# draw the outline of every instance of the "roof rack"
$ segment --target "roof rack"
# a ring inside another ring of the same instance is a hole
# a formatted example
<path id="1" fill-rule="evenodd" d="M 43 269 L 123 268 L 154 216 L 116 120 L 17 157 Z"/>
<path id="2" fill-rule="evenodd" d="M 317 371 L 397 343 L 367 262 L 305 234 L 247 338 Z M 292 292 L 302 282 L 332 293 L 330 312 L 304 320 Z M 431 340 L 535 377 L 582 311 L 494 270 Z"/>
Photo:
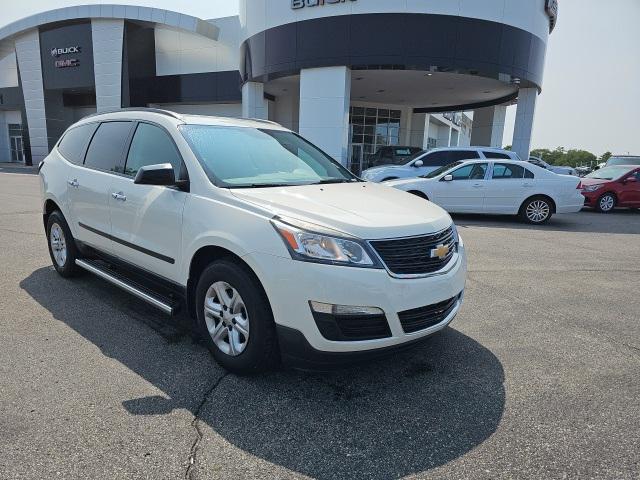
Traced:
<path id="1" fill-rule="evenodd" d="M 127 112 L 138 112 L 155 113 L 160 114 L 174 118 L 182 121 L 182 116 L 175 112 L 170 111 L 156 108 L 138 107 L 127 107 L 129 108 L 124 108 L 104 111 L 89 115 L 83 118 L 89 118 L 101 115 L 114 113 Z"/>

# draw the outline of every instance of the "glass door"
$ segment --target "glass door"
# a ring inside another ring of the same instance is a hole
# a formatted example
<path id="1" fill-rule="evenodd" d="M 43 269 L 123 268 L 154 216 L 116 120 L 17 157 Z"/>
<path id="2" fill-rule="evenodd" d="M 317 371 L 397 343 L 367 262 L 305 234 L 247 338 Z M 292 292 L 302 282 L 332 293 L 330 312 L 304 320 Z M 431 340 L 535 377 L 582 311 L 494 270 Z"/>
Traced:
<path id="1" fill-rule="evenodd" d="M 11 161 L 14 162 L 24 163 L 24 159 L 23 140 L 21 136 L 20 137 L 16 136 L 12 136 L 10 139 Z"/>
<path id="2" fill-rule="evenodd" d="M 364 144 L 352 144 L 351 147 L 349 167 L 350 171 L 356 175 L 360 175 L 362 171 L 364 158 Z"/>

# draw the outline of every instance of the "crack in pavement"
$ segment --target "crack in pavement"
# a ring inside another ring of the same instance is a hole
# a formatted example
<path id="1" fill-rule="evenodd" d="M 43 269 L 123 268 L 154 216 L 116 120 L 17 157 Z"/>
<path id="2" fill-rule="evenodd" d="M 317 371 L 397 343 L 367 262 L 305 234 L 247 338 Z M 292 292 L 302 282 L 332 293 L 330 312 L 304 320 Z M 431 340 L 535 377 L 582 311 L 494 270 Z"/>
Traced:
<path id="1" fill-rule="evenodd" d="M 203 436 L 202 432 L 200 429 L 200 413 L 205 404 L 206 404 L 222 381 L 230 374 L 226 371 L 209 389 L 205 394 L 201 402 L 196 409 L 194 413 L 194 418 L 191 424 L 196 433 L 196 438 L 194 441 L 190 450 L 190 454 L 188 460 L 188 466 L 185 475 L 185 480 L 193 480 L 192 476 L 195 465 L 197 453 Z"/>

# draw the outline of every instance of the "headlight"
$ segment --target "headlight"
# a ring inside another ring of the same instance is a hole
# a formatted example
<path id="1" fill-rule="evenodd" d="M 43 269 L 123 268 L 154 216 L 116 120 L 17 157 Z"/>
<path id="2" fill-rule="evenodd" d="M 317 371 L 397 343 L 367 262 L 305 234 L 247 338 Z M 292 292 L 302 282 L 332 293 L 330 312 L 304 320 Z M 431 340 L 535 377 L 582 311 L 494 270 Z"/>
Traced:
<path id="1" fill-rule="evenodd" d="M 337 233 L 319 226 L 300 221 L 276 217 L 270 221 L 281 236 L 293 259 L 302 261 L 368 268 L 383 268 L 363 240 L 352 237 L 342 237 Z"/>
<path id="2" fill-rule="evenodd" d="M 460 244 L 460 238 L 457 226 L 454 224 L 452 224 L 452 228 L 454 240 L 455 241 L 456 247 Z"/>
<path id="3" fill-rule="evenodd" d="M 583 188 L 583 192 L 592 192 L 596 191 L 601 188 L 602 188 L 603 185 L 599 184 L 595 185 L 591 185 L 585 186 Z"/>

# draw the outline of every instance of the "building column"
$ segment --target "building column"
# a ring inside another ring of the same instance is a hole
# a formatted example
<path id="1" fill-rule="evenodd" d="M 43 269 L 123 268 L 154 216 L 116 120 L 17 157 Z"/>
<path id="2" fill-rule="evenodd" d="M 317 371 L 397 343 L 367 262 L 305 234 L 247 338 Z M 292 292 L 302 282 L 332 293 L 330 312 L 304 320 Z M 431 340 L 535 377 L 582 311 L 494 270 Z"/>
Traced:
<path id="1" fill-rule="evenodd" d="M 120 19 L 91 19 L 96 95 L 96 108 L 98 113 L 122 109 L 122 60 L 124 29 L 124 21 Z"/>
<path id="2" fill-rule="evenodd" d="M 431 115 L 429 114 L 425 114 L 424 123 L 423 135 L 422 144 L 422 149 L 424 150 L 428 150 L 429 148 L 429 141 L 431 130 L 430 132 L 431 126 Z"/>
<path id="3" fill-rule="evenodd" d="M 349 115 L 351 84 L 351 70 L 346 67 L 328 67 L 324 68 L 303 69 L 301 72 L 300 87 L 300 100 L 299 133 L 324 151 L 343 165 L 347 167 L 349 140 Z"/>
<path id="4" fill-rule="evenodd" d="M 520 89 L 518 99 L 512 148 L 522 159 L 528 159 L 530 154 L 532 133 L 538 92 L 537 88 L 528 88 L 524 89 Z"/>
<path id="5" fill-rule="evenodd" d="M 246 82 L 242 87 L 242 117 L 247 118 L 262 119 L 267 120 L 269 117 L 269 109 L 268 102 L 264 97 L 264 84 L 257 82 Z"/>
<path id="6" fill-rule="evenodd" d="M 506 118 L 507 106 L 503 105 L 481 108 L 474 111 L 473 129 L 471 139 L 471 144 L 475 146 L 484 146 L 498 148 L 502 148 L 503 144 L 503 140 Z"/>
<path id="7" fill-rule="evenodd" d="M 44 95 L 39 36 L 39 32 L 36 28 L 19 36 L 15 41 L 15 46 L 18 66 L 20 74 L 20 80 L 25 100 L 26 121 L 28 125 L 30 152 L 32 165 L 36 165 L 48 155 L 49 149 Z"/>

